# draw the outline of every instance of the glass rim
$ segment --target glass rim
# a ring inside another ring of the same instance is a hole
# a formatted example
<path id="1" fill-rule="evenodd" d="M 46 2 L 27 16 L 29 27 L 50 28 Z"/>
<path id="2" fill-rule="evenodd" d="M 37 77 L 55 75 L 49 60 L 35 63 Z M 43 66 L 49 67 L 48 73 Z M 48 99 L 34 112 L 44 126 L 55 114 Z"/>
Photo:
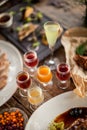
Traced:
<path id="1" fill-rule="evenodd" d="M 21 71 L 17 73 L 16 80 L 18 83 L 24 83 L 28 81 L 30 79 L 31 81 L 29 73 L 26 71 Z M 27 79 L 22 81 L 21 81 L 17 78 L 22 74 L 24 73 L 26 76 L 27 74 Z"/>
<path id="2" fill-rule="evenodd" d="M 24 57 L 24 61 L 27 62 L 32 61 L 36 59 L 37 59 L 37 53 L 35 51 L 31 50 L 30 50 L 26 52 L 25 51 Z M 31 59 L 29 59 L 25 56 L 29 53 L 34 53 L 34 57 Z"/>
<path id="3" fill-rule="evenodd" d="M 43 92 L 41 88 L 37 86 L 29 88 L 28 89 L 28 97 L 32 98 L 31 97 L 34 99 L 35 99 L 43 95 Z M 32 97 L 30 93 L 33 89 L 37 89 L 37 92 L 39 89 L 40 95 L 33 97 L 33 95 Z"/>
<path id="4" fill-rule="evenodd" d="M 50 24 L 55 23 L 57 26 L 58 24 L 58 29 L 60 29 L 60 24 L 56 21 L 48 21 L 44 23 L 44 29 L 45 27 L 48 23 L 52 23 Z"/>
<path id="5" fill-rule="evenodd" d="M 41 76 L 42 77 L 49 75 L 51 72 L 50 68 L 48 66 L 44 65 L 43 65 L 37 68 L 37 74 Z M 44 75 L 40 73 L 40 68 L 43 68 L 44 67 L 48 69 L 48 73 Z"/>
<path id="6" fill-rule="evenodd" d="M 44 65 L 40 66 L 37 70 L 37 72 L 36 77 L 39 82 L 43 84 L 48 84 L 52 79 L 52 73 L 50 69 L 47 65 Z M 41 67 L 45 67 L 44 66 L 48 68 L 49 69 L 49 73 L 45 75 L 38 73 L 38 69 Z M 46 81 L 42 81 L 38 78 L 40 77 L 42 79 L 43 78 L 45 78 L 50 75 L 50 78 L 48 82 L 48 80 Z"/>
<path id="7" fill-rule="evenodd" d="M 70 65 L 67 63 L 62 62 L 58 64 L 57 67 L 57 72 L 59 72 L 61 74 L 65 74 L 69 72 L 70 72 Z M 64 72 L 62 72 L 59 70 L 59 66 L 62 65 L 63 65 L 63 64 L 67 66 L 68 68 L 68 70 Z"/>

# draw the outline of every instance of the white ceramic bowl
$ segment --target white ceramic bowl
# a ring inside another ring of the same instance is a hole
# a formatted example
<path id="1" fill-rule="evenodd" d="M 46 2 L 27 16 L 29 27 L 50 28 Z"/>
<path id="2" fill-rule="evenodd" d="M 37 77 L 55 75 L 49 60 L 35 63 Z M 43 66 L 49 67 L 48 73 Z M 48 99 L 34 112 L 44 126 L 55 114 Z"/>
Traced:
<path id="1" fill-rule="evenodd" d="M 0 27 L 5 28 L 7 28 L 11 26 L 13 22 L 13 16 L 11 14 L 7 13 L 1 13 L 0 16 Z"/>

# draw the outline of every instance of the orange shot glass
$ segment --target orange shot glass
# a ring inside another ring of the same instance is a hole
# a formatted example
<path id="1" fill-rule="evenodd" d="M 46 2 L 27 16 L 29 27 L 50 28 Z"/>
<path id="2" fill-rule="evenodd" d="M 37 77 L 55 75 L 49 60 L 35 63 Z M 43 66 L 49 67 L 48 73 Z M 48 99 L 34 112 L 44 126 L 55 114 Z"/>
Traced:
<path id="1" fill-rule="evenodd" d="M 38 81 L 42 84 L 43 84 L 44 87 L 48 85 L 52 85 L 52 73 L 50 69 L 51 68 L 45 65 L 41 65 L 43 66 L 38 67 L 37 71 L 37 75 L 36 73 Z"/>

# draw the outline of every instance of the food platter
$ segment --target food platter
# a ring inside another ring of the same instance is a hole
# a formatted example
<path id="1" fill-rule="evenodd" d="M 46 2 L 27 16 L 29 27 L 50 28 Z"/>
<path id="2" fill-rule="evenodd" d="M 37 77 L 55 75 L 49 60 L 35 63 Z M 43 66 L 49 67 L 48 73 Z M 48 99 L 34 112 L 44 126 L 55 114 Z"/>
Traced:
<path id="1" fill-rule="evenodd" d="M 85 45 L 84 49 L 86 53 L 87 48 L 86 50 L 87 42 L 87 28 L 83 27 L 73 27 L 75 28 L 71 28 L 66 31 L 65 32 L 62 37 L 61 40 L 61 42 L 64 47 L 66 58 L 66 62 L 70 65 L 71 69 L 71 77 L 73 80 L 76 87 L 77 88 L 73 91 L 77 94 L 82 97 L 86 96 L 87 92 L 87 70 L 83 69 L 87 67 L 86 63 L 87 61 L 87 56 L 85 55 L 86 56 L 82 56 L 78 54 L 77 53 L 77 49 L 82 48 L 83 45 Z M 80 51 L 83 49 L 78 50 Z"/>
<path id="2" fill-rule="evenodd" d="M 21 41 L 18 38 L 18 31 L 17 33 L 18 28 L 25 24 L 25 21 L 21 20 L 22 16 L 22 11 L 19 10 L 23 10 L 21 9 L 25 8 L 28 6 L 24 3 L 20 3 L 22 4 L 19 4 L 13 7 L 8 10 L 8 13 L 14 13 L 13 16 L 13 23 L 11 27 L 0 30 L 3 35 L 11 41 L 11 43 L 18 47 L 23 53 L 30 49 L 34 49 L 36 48 L 31 46 L 34 45 L 36 45 L 31 42 L 33 41 L 30 41 L 31 37 L 32 36 L 28 36 Z M 43 24 L 47 21 L 48 21 L 52 20 L 40 12 L 35 9 L 35 8 L 31 6 L 30 8 L 34 9 L 34 13 L 38 13 L 38 11 L 41 16 L 42 14 L 42 20 L 39 22 L 35 22 L 37 21 L 31 22 L 35 25 L 36 24 L 38 24 L 38 26 L 36 30 L 35 29 L 34 33 L 36 36 L 38 40 L 39 46 L 38 44 L 39 48 L 38 46 L 39 49 L 36 49 L 38 56 L 38 57 L 40 61 L 47 57 L 51 53 L 49 47 L 47 45 L 43 44 L 40 35 L 42 31 L 43 33 Z M 59 38 L 56 44 L 55 49 L 56 51 L 61 45 L 60 38 Z M 61 33 L 62 35 L 62 32 Z"/>
<path id="3" fill-rule="evenodd" d="M 8 42 L 6 41 L 0 40 L 0 49 L 7 54 L 8 59 L 10 63 L 8 77 L 7 85 L 2 89 L 0 91 L 0 106 L 1 106 L 8 100 L 9 100 L 10 97 L 14 94 L 17 89 L 16 80 L 16 74 L 23 69 L 23 63 L 21 55 L 17 49 L 12 45 Z"/>
<path id="4" fill-rule="evenodd" d="M 87 97 L 83 98 L 78 97 L 77 95 L 72 92 L 74 91 L 69 91 L 71 92 L 67 92 L 63 94 L 61 94 L 51 99 L 42 105 L 33 113 L 28 122 L 26 126 L 25 130 L 37 130 L 35 129 L 42 130 L 47 130 L 48 127 L 51 122 L 52 121 L 60 114 L 66 111 L 71 108 L 76 107 L 87 107 Z"/>

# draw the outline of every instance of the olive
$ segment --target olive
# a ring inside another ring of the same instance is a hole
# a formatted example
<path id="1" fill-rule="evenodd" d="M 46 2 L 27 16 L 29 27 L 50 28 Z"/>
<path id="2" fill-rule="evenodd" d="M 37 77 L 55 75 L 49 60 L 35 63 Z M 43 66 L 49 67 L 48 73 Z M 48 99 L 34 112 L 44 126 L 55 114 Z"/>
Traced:
<path id="1" fill-rule="evenodd" d="M 35 13 L 31 14 L 31 18 L 33 18 L 33 19 L 37 16 L 34 14 Z"/>
<path id="2" fill-rule="evenodd" d="M 73 117 L 78 117 L 82 115 L 82 109 L 80 108 L 72 108 L 69 113 L 71 113 L 69 114 Z"/>

